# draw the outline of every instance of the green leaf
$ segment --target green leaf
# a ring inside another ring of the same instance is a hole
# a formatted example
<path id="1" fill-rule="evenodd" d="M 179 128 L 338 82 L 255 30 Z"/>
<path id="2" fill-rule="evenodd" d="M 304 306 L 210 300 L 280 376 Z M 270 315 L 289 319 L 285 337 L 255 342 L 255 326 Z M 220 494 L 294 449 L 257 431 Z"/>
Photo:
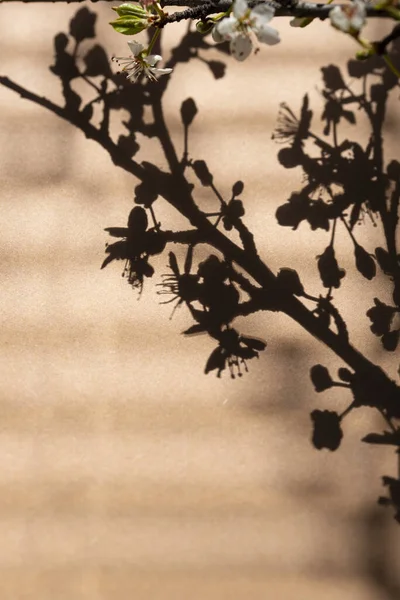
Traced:
<path id="1" fill-rule="evenodd" d="M 149 16 L 149 13 L 139 5 L 134 5 L 126 3 L 119 6 L 113 7 L 111 8 L 116 11 L 119 16 L 131 16 L 141 18 L 145 18 Z"/>
<path id="2" fill-rule="evenodd" d="M 397 8 L 390 6 L 389 7 L 386 3 L 385 9 L 394 19 L 399 21 L 400 19 L 400 12 Z"/>
<path id="3" fill-rule="evenodd" d="M 207 34 L 208 33 L 213 29 L 214 25 L 215 24 L 211 21 L 202 21 L 204 20 L 196 22 L 196 29 L 199 33 L 203 34 Z"/>
<path id="4" fill-rule="evenodd" d="M 148 27 L 147 21 L 140 20 L 133 18 L 121 17 L 116 20 L 109 23 L 118 33 L 126 35 L 135 35 L 139 33 Z"/>

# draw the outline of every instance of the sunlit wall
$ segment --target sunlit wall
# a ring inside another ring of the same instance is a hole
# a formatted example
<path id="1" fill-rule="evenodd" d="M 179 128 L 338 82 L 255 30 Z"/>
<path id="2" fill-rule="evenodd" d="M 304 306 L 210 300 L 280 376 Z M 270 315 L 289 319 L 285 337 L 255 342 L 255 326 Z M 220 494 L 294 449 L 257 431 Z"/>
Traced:
<path id="1" fill-rule="evenodd" d="M 358 411 L 346 421 L 344 442 L 338 453 L 319 452 L 310 445 L 310 411 L 316 408 L 344 409 L 349 399 L 337 391 L 316 395 L 307 373 L 314 363 L 342 366 L 326 349 L 283 316 L 271 313 L 240 321 L 241 332 L 266 338 L 269 346 L 241 380 L 202 374 L 213 344 L 205 335 L 187 339 L 179 334 L 193 323 L 183 307 L 170 319 L 171 305 L 160 305 L 155 280 L 147 281 L 140 301 L 121 276 L 121 263 L 100 270 L 107 236 L 103 227 L 124 226 L 133 202 L 134 178 L 114 166 L 105 151 L 46 109 L 0 87 L 1 292 L 0 501 L 0 596 L 2 600 L 143 600 L 265 600 L 273 599 L 376 600 L 387 598 L 375 574 L 380 565 L 392 578 L 400 548 L 400 539 L 391 515 L 375 505 L 381 490 L 380 474 L 393 472 L 396 464 L 388 452 L 359 443 L 376 421 L 371 410 Z M 262 50 L 242 65 L 228 58 L 226 77 L 215 81 L 205 63 L 197 59 L 176 69 L 166 96 L 165 109 L 176 147 L 182 153 L 183 135 L 179 112 L 183 99 L 194 97 L 199 111 L 190 132 L 189 151 L 193 159 L 206 159 L 219 192 L 227 198 L 236 179 L 243 179 L 246 220 L 267 263 L 276 271 L 283 266 L 297 268 L 310 293 L 321 293 L 315 257 L 327 246 L 329 234 L 302 225 L 296 232 L 278 227 L 274 212 L 302 182 L 301 169 L 285 170 L 276 159 L 279 146 L 271 137 L 282 101 L 298 112 L 307 92 L 317 128 L 321 129 L 321 67 L 333 63 L 343 68 L 356 49 L 326 23 L 313 24 L 313 33 L 290 28 L 285 18 L 277 22 L 284 44 Z M 67 27 L 79 5 L 32 5 L 12 2 L 0 4 L 0 73 L 39 95 L 62 103 L 60 81 L 48 70 L 54 59 L 53 36 Z M 370 332 L 364 313 L 384 283 L 383 277 L 371 285 L 354 271 L 350 242 L 343 236 L 341 262 L 350 272 L 337 298 L 355 342 L 372 360 L 382 360 L 395 377 L 397 360 L 381 357 L 380 345 Z M 111 56 L 127 54 L 126 40 L 110 29 L 111 9 L 104 3 L 84 3 L 97 13 L 98 40 Z M 399 123 L 395 107 L 389 114 L 386 136 L 388 158 L 396 158 Z M 164 164 L 156 142 L 143 139 L 140 158 Z M 187 25 L 166 28 L 165 57 Z M 157 218 L 173 229 L 174 211 L 157 204 Z M 367 225 L 363 239 L 371 251 L 376 247 L 377 230 Z M 361 122 L 344 133 L 364 142 L 368 135 Z M 166 271 L 167 255 L 153 262 L 160 274 Z M 212 202 L 207 189 L 198 189 L 198 198 Z"/>

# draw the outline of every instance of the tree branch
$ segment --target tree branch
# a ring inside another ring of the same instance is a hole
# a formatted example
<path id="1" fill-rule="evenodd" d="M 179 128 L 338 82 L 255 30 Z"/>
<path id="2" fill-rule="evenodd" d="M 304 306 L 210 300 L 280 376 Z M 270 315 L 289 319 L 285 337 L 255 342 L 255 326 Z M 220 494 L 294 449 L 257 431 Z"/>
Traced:
<path id="1" fill-rule="evenodd" d="M 45 3 L 51 4 L 58 3 L 63 3 L 72 4 L 87 2 L 88 0 L 0 0 L 0 4 L 3 3 L 17 2 L 27 4 L 40 3 L 44 4 Z M 89 0 L 89 1 L 93 3 L 102 2 L 110 2 L 114 0 Z"/>
<path id="2" fill-rule="evenodd" d="M 317 18 L 323 20 L 327 19 L 332 8 L 332 5 L 306 2 L 297 2 L 292 0 L 280 2 L 273 0 L 264 3 L 271 5 L 275 8 L 275 17 L 308 17 Z M 232 3 L 230 0 L 211 1 L 197 0 L 161 0 L 160 5 L 164 7 L 180 6 L 198 10 L 200 16 L 206 16 L 218 12 L 224 12 L 228 10 Z M 74 4 L 86 2 L 88 0 L 0 0 L 0 4 L 4 3 L 17 2 L 27 4 L 39 3 L 44 4 L 52 4 L 59 3 Z M 377 10 L 371 6 L 366 6 L 366 13 L 368 18 L 384 18 L 393 19 L 393 17 L 384 10 Z M 177 21 L 189 18 L 190 12 L 187 17 L 178 12 L 167 16 L 165 23 Z M 116 0 L 89 0 L 89 2 L 96 3 L 110 3 Z M 250 7 L 260 3 L 258 0 L 251 0 L 248 3 Z M 348 2 L 334 5 L 337 6 L 348 6 Z"/>

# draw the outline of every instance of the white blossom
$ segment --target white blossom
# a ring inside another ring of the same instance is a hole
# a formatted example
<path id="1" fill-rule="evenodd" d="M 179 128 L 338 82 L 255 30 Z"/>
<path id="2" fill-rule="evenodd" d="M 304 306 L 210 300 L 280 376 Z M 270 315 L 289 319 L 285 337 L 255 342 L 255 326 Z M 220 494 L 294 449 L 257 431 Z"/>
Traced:
<path id="1" fill-rule="evenodd" d="M 132 55 L 131 57 L 112 57 L 122 67 L 122 71 L 126 73 L 126 77 L 135 83 L 143 72 L 151 81 L 157 81 L 157 77 L 172 72 L 172 68 L 160 68 L 156 67 L 157 63 L 163 59 L 160 55 L 147 55 L 142 51 L 146 50 L 144 45 L 136 41 L 128 41 L 128 45 L 131 51 Z"/>
<path id="2" fill-rule="evenodd" d="M 232 54 L 237 60 L 242 61 L 246 59 L 251 53 L 253 45 L 250 36 L 250 32 L 253 31 L 260 43 L 271 45 L 277 44 L 280 40 L 278 31 L 268 25 L 274 15 L 274 9 L 270 6 L 264 4 L 258 5 L 253 9 L 249 8 L 246 0 L 234 0 L 233 9 L 232 13 L 227 17 L 219 21 L 214 27 L 212 34 L 214 41 L 218 43 L 225 41 L 230 41 L 230 49 Z"/>
<path id="3" fill-rule="evenodd" d="M 336 28 L 346 33 L 349 33 L 353 35 L 357 35 L 365 23 L 366 21 L 366 10 L 365 3 L 361 0 L 354 0 L 351 4 L 344 6 L 336 6 L 330 11 L 329 15 L 332 25 Z"/>

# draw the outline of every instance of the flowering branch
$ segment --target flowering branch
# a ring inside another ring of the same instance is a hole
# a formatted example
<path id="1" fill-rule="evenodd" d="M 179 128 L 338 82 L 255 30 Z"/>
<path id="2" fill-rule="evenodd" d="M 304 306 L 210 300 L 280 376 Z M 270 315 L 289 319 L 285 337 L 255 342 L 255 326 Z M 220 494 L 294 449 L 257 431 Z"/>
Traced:
<path id="1" fill-rule="evenodd" d="M 275 12 L 275 16 L 285 17 L 296 16 L 318 18 L 322 20 L 327 19 L 332 8 L 330 4 L 326 3 L 294 1 L 290 0 L 289 2 L 273 0 L 249 0 L 248 5 L 252 8 L 261 4 L 266 4 L 274 8 Z M 189 7 L 194 9 L 203 7 L 207 14 L 211 14 L 216 11 L 221 12 L 225 12 L 230 9 L 233 3 L 229 0 L 222 0 L 219 2 L 201 2 L 201 0 L 195 0 L 191 2 L 190 0 L 165 0 L 160 2 L 162 7 L 175 6 Z M 368 17 L 390 18 L 385 10 L 377 9 L 372 6 L 366 6 L 366 12 Z M 334 6 L 346 7 L 349 3 L 339 3 Z"/>
<path id="2" fill-rule="evenodd" d="M 296 1 L 286 2 L 279 2 L 275 0 L 268 0 L 264 2 L 263 0 L 250 0 L 248 3 L 251 8 L 259 4 L 267 4 L 273 7 L 275 11 L 275 17 L 309 17 L 323 20 L 327 19 L 332 8 L 329 4 Z M 161 0 L 159 4 L 163 7 L 179 6 L 186 7 L 190 10 L 184 13 L 180 12 L 169 14 L 163 22 L 167 23 L 207 16 L 216 12 L 226 12 L 233 5 L 230 0 L 213 1 L 201 0 Z M 59 3 L 68 4 L 77 4 L 89 1 L 94 4 L 99 3 L 115 3 L 115 0 L 0 0 L 0 4 L 5 3 L 15 2 L 27 4 L 55 4 Z M 369 18 L 393 18 L 383 9 L 377 9 L 372 6 L 366 6 L 366 13 Z M 343 7 L 348 6 L 348 3 L 337 3 L 335 6 Z"/>

